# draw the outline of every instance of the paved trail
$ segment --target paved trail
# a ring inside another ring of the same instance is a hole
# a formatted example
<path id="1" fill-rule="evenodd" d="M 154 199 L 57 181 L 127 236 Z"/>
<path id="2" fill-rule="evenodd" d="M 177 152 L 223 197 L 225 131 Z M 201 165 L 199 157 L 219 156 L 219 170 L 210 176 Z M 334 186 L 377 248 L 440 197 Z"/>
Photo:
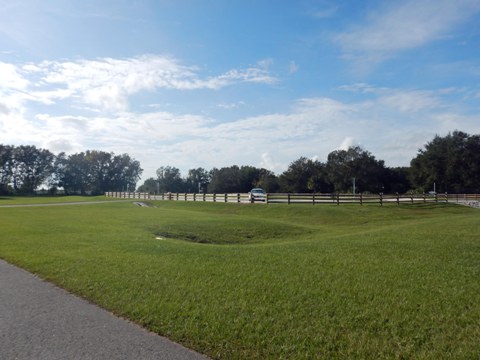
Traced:
<path id="1" fill-rule="evenodd" d="M 87 359 L 118 359 L 203 360 L 207 358 L 155 334 L 149 332 L 75 296 L 16 267 L 11 265 L 0 259 L 0 359 L 5 360 L 15 359 L 24 360 Z"/>

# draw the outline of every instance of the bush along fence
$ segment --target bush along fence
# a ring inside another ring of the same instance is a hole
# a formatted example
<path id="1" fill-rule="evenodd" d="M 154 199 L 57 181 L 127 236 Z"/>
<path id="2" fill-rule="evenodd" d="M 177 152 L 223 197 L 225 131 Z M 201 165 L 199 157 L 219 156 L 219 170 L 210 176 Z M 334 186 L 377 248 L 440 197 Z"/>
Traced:
<path id="1" fill-rule="evenodd" d="M 341 194 L 333 193 L 329 194 L 319 193 L 272 193 L 267 195 L 263 201 L 256 200 L 255 203 L 276 204 L 338 204 L 368 204 L 375 203 L 381 205 L 389 203 L 399 204 L 410 203 L 437 203 L 441 202 L 445 203 L 449 202 L 466 204 L 471 206 L 480 207 L 480 194 L 449 194 L 445 193 L 437 194 L 366 194 Z M 174 201 L 220 202 L 223 203 L 250 203 L 251 201 L 248 193 L 226 193 L 218 194 L 212 193 L 208 194 L 202 193 L 166 193 L 155 195 L 147 193 L 131 192 L 108 192 L 104 194 L 108 197 L 127 199 L 159 200 Z"/>

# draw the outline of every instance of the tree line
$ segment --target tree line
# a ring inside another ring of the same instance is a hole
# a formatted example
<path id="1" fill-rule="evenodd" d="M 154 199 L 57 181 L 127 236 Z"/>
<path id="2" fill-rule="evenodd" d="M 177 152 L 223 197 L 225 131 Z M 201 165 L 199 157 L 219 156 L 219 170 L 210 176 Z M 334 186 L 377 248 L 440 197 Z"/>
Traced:
<path id="1" fill-rule="evenodd" d="M 189 170 L 184 178 L 179 169 L 172 166 L 163 166 L 158 169 L 155 177 L 149 178 L 139 187 L 137 191 L 153 193 L 176 192 L 245 193 L 253 187 L 262 187 L 268 192 L 285 192 L 298 193 L 317 192 L 328 193 L 335 192 L 342 193 L 361 192 L 365 193 L 426 192 L 431 191 L 455 193 L 480 193 L 480 135 L 470 135 L 458 130 L 443 137 L 437 136 L 425 145 L 411 161 L 409 167 L 390 168 L 362 147 L 355 146 L 345 150 L 336 150 L 328 154 L 326 162 L 301 157 L 291 163 L 283 173 L 277 175 L 267 169 L 250 166 L 232 166 L 207 170 L 201 167 Z M 102 151 L 90 150 L 70 155 L 62 153 L 56 155 L 48 150 L 30 146 L 0 145 L 0 194 L 32 194 L 41 187 L 47 186 L 52 194 L 60 187 L 67 194 L 101 194 L 108 191 L 134 191 L 143 171 L 138 161 L 125 154 L 119 155 Z"/>
<path id="2" fill-rule="evenodd" d="M 141 164 L 127 154 L 117 155 L 103 151 L 91 150 L 70 155 L 63 153 L 56 155 L 46 149 L 40 149 L 34 146 L 13 146 L 0 144 L 0 194 L 33 194 L 41 187 L 47 186 L 50 194 L 55 194 L 58 188 L 62 188 L 66 194 L 79 194 L 83 195 L 90 194 L 102 194 L 107 191 L 133 191 L 142 173 Z"/>
<path id="3" fill-rule="evenodd" d="M 357 192 L 390 192 L 394 191 L 405 192 L 408 188 L 403 169 L 387 169 L 382 160 L 378 160 L 371 154 L 357 145 L 346 150 L 337 150 L 329 154 L 327 163 L 323 163 L 317 160 L 301 157 L 290 164 L 287 170 L 278 176 L 267 169 L 250 166 L 233 166 L 213 169 L 209 171 L 202 168 L 191 169 L 185 178 L 182 177 L 179 169 L 171 166 L 160 167 L 157 171 L 157 178 L 147 179 L 138 191 L 154 193 L 173 192 L 243 193 L 250 191 L 252 187 L 260 187 L 269 193 L 278 192 L 305 193 L 318 192 L 352 192 L 354 180 Z"/>
<path id="4" fill-rule="evenodd" d="M 444 137 L 437 136 L 423 148 L 411 162 L 409 167 L 386 168 L 384 161 L 376 159 L 371 153 L 359 146 L 353 146 L 346 150 L 336 150 L 328 154 L 326 162 L 301 157 L 290 164 L 286 171 L 278 176 L 267 169 L 250 166 L 233 166 L 207 170 L 201 167 L 189 170 L 186 177 L 182 177 L 179 169 L 171 166 L 163 166 L 158 169 L 156 178 L 149 178 L 139 187 L 138 191 L 151 193 L 178 192 L 241 193 L 249 191 L 253 187 L 261 187 L 269 193 L 278 192 L 305 193 L 317 192 L 328 193 L 345 193 L 359 192 L 368 193 L 386 193 L 427 192 L 431 191 L 457 193 L 473 193 L 480 192 L 480 136 L 467 134 L 460 131 L 455 131 Z"/>

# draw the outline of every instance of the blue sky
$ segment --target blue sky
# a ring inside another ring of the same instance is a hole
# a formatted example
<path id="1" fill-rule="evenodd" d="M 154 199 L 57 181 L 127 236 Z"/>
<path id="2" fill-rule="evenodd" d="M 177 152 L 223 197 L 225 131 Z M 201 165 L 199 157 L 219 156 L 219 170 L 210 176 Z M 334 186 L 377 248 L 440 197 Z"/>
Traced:
<path id="1" fill-rule="evenodd" d="M 480 0 L 350 1 L 311 0 L 307 1 L 235 1 L 166 0 L 148 1 L 0 0 L 0 144 L 29 144 L 59 152 L 74 153 L 91 149 L 130 154 L 142 163 L 145 178 L 153 176 L 157 167 L 169 165 L 180 168 L 183 174 L 195 167 L 213 168 L 234 165 L 250 165 L 267 168 L 279 174 L 301 155 L 325 161 L 329 152 L 358 144 L 391 166 L 406 166 L 422 147 L 435 136 L 458 130 L 473 134 L 480 134 Z"/>

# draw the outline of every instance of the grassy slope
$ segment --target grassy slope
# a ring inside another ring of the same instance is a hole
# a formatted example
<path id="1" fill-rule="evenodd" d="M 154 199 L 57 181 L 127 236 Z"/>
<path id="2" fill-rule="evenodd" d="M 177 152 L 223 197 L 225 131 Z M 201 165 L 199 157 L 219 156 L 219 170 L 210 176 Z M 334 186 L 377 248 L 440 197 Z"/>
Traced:
<path id="1" fill-rule="evenodd" d="M 104 196 L 57 196 L 53 197 L 41 196 L 0 196 L 0 205 L 19 205 L 42 204 L 58 203 L 73 202 L 79 202 L 102 201 L 108 201 L 119 200 L 114 198 L 108 198 Z"/>
<path id="2" fill-rule="evenodd" d="M 140 208 L 121 203 L 77 207 L 73 206 L 45 208 L 0 209 L 0 257 L 24 267 L 115 312 L 142 324 L 155 331 L 216 358 L 376 358 L 478 358 L 480 331 L 480 211 L 461 207 L 440 205 L 396 206 L 277 206 L 157 202 L 158 208 Z M 172 239 L 156 240 L 156 235 L 168 235 Z"/>

